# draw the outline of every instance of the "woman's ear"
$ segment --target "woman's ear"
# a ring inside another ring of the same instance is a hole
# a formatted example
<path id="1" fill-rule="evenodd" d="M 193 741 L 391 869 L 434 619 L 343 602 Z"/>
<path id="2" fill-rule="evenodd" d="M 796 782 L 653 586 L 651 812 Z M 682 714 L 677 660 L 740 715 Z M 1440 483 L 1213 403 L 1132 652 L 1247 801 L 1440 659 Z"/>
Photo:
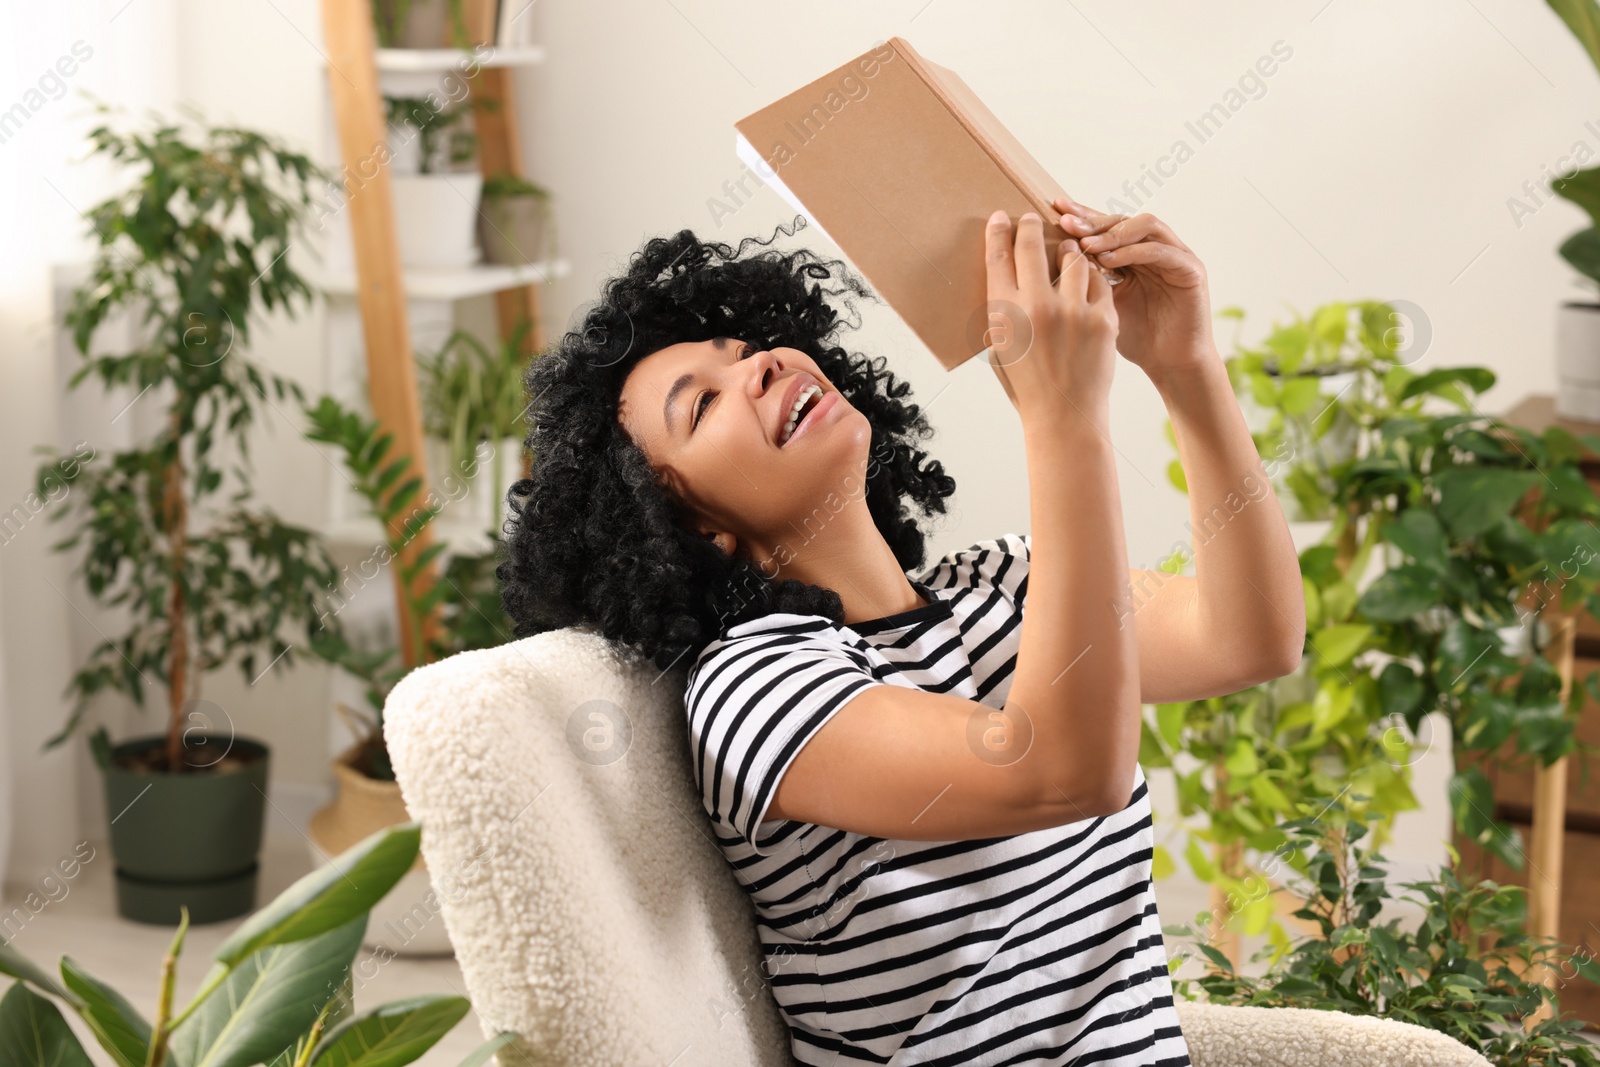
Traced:
<path id="1" fill-rule="evenodd" d="M 728 557 L 732 558 L 736 545 L 736 541 L 732 534 L 725 532 L 704 531 L 701 536 L 713 543 L 718 550 Z"/>

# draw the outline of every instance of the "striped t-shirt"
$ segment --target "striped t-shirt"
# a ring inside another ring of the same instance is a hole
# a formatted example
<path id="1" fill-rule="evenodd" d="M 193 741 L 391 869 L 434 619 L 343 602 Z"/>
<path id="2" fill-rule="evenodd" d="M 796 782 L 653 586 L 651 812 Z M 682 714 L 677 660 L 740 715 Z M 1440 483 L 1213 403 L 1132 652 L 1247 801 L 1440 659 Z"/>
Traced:
<path id="1" fill-rule="evenodd" d="M 1153 830 L 1147 782 L 1139 767 L 1130 804 L 1119 813 L 1010 836 L 937 843 L 879 838 L 795 820 L 763 821 L 779 780 L 799 749 L 849 698 L 873 685 L 891 684 L 953 694 L 1001 709 L 1016 665 L 1031 538 L 1012 534 L 951 553 L 908 579 L 929 604 L 873 621 L 839 626 L 823 616 L 777 613 L 733 626 L 701 652 L 690 672 L 685 696 L 695 774 L 721 850 L 754 904 L 771 989 L 791 1035 L 792 1053 L 801 1064 L 1184 1065 L 1191 1063 L 1177 1017 L 1151 879 Z"/>

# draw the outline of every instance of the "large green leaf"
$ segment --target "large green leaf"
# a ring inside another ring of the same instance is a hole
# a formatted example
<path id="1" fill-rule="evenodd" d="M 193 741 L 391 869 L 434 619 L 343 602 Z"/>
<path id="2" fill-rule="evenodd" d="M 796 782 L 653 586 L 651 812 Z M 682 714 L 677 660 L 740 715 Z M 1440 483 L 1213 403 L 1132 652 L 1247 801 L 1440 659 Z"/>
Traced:
<path id="1" fill-rule="evenodd" d="M 1600 282 L 1600 229 L 1592 226 L 1572 234 L 1558 248 L 1558 252 L 1568 263 L 1585 276 Z"/>
<path id="2" fill-rule="evenodd" d="M 458 1023 L 471 1007 L 469 1001 L 459 996 L 433 994 L 392 1002 L 342 1022 L 327 1032 L 309 1059 L 312 1067 L 400 1067 L 417 1059 Z"/>
<path id="3" fill-rule="evenodd" d="M 0 939 L 0 972 L 26 981 L 38 989 L 74 1005 L 79 1003 L 77 996 L 63 987 L 44 969 L 18 952 L 4 939 Z"/>
<path id="4" fill-rule="evenodd" d="M 0 1001 L 0 1063 L 10 1067 L 95 1067 L 55 1004 L 34 992 L 20 981 L 15 983 Z"/>
<path id="5" fill-rule="evenodd" d="M 63 956 L 60 962 L 62 977 L 67 986 L 82 998 L 83 1006 L 78 1010 L 103 1048 L 113 1056 L 122 1067 L 143 1067 L 148 1054 L 152 1028 L 135 1007 L 114 989 L 83 971 L 70 957 Z"/>
<path id="6" fill-rule="evenodd" d="M 414 821 L 381 829 L 295 882 L 274 900 L 249 918 L 216 950 L 215 959 L 224 964 L 234 964 L 264 946 L 298 941 L 347 924 L 354 916 L 366 914 L 414 864 L 420 845 L 420 823 Z"/>
<path id="7" fill-rule="evenodd" d="M 1456 383 L 1464 383 L 1476 393 L 1481 394 L 1491 388 L 1496 380 L 1493 371 L 1479 367 L 1453 367 L 1439 369 L 1425 373 L 1410 381 L 1403 388 L 1400 399 L 1404 400 L 1423 393 L 1439 393 L 1443 387 Z"/>
<path id="8" fill-rule="evenodd" d="M 1435 474 L 1434 481 L 1440 492 L 1439 517 L 1458 539 L 1476 536 L 1506 517 L 1521 498 L 1540 478 L 1537 471 L 1464 466 L 1445 469 Z"/>
<path id="9" fill-rule="evenodd" d="M 270 1061 L 309 1029 L 325 1003 L 337 993 L 360 946 L 369 918 L 364 912 L 342 926 L 309 939 L 271 945 L 249 956 L 172 1032 L 170 1046 L 175 1062 L 187 1067 L 245 1067 Z"/>
<path id="10" fill-rule="evenodd" d="M 1596 67 L 1600 70 L 1600 9 L 1593 0 L 1547 0 L 1549 5 L 1563 20 L 1585 50 Z"/>

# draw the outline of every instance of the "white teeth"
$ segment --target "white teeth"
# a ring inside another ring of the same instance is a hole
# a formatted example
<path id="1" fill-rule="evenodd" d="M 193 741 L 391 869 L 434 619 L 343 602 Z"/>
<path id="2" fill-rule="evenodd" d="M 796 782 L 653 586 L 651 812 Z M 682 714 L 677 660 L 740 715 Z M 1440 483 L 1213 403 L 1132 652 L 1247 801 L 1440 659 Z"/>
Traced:
<path id="1" fill-rule="evenodd" d="M 787 423 L 781 435 L 780 444 L 786 443 L 796 427 L 800 412 L 812 395 L 821 393 L 820 387 L 809 385 L 802 388 L 793 406 Z"/>

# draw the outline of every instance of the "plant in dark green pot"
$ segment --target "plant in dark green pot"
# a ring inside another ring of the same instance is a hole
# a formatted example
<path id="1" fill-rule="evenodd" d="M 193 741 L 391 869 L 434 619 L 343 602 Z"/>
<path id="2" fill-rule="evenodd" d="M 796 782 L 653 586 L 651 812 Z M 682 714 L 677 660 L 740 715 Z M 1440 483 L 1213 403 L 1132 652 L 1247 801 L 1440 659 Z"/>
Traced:
<path id="1" fill-rule="evenodd" d="M 354 1015 L 354 964 L 373 906 L 388 894 L 419 854 L 421 826 L 413 822 L 381 830 L 302 878 L 238 927 L 214 952 L 211 967 L 194 997 L 180 1009 L 175 1000 L 177 967 L 191 918 L 185 909 L 161 967 L 158 1000 L 152 1017 L 69 956 L 59 960 L 59 979 L 0 939 L 0 972 L 16 979 L 0 1000 L 0 1063 L 44 1067 L 90 1067 L 92 1062 L 61 1009 L 75 1013 L 115 1067 L 380 1067 L 400 1067 L 421 1057 L 464 1017 L 472 1005 L 462 996 L 426 994 L 384 1004 Z M 478 1067 L 521 1034 L 504 1030 L 477 1047 L 459 1067 Z"/>
<path id="2" fill-rule="evenodd" d="M 542 186 L 510 174 L 497 174 L 485 180 L 482 191 L 483 206 L 478 225 L 486 259 L 491 263 L 517 265 L 540 262 L 555 256 L 554 222 L 549 191 Z"/>
<path id="3" fill-rule="evenodd" d="M 46 746 L 58 745 L 75 731 L 94 697 L 119 692 L 143 708 L 149 689 L 161 690 L 168 708 L 164 733 L 112 744 L 103 726 L 89 739 L 105 778 L 120 912 L 139 921 L 175 924 L 182 904 L 196 923 L 232 917 L 253 908 L 269 755 L 262 742 L 233 735 L 199 696 L 206 675 L 234 663 L 248 683 L 296 661 L 286 627 L 319 628 L 317 604 L 338 573 L 317 535 L 250 504 L 248 437 L 261 404 L 300 395 L 299 386 L 253 364 L 244 352 L 259 316 L 272 309 L 292 313 L 311 293 L 286 256 L 321 177 L 311 160 L 260 134 L 238 128 L 170 125 L 123 134 L 108 121 L 89 133 L 93 154 L 131 175 L 131 187 L 93 207 L 87 217 L 99 243 L 87 280 L 74 292 L 66 320 L 84 363 L 71 377 L 69 389 L 93 375 L 108 389 L 125 388 L 138 405 L 161 405 L 160 429 L 149 439 L 74 468 L 70 492 L 50 518 L 75 521 L 73 533 L 53 547 L 81 552 L 80 574 L 94 602 L 132 617 L 122 633 L 105 637 L 71 679 L 66 693 L 77 697 L 70 718 Z M 92 343 L 111 320 L 127 324 L 136 339 L 126 351 L 102 353 Z M 41 490 L 64 477 L 72 458 L 49 454 L 36 479 Z M 232 494 L 220 503 L 227 444 L 235 451 Z"/>

